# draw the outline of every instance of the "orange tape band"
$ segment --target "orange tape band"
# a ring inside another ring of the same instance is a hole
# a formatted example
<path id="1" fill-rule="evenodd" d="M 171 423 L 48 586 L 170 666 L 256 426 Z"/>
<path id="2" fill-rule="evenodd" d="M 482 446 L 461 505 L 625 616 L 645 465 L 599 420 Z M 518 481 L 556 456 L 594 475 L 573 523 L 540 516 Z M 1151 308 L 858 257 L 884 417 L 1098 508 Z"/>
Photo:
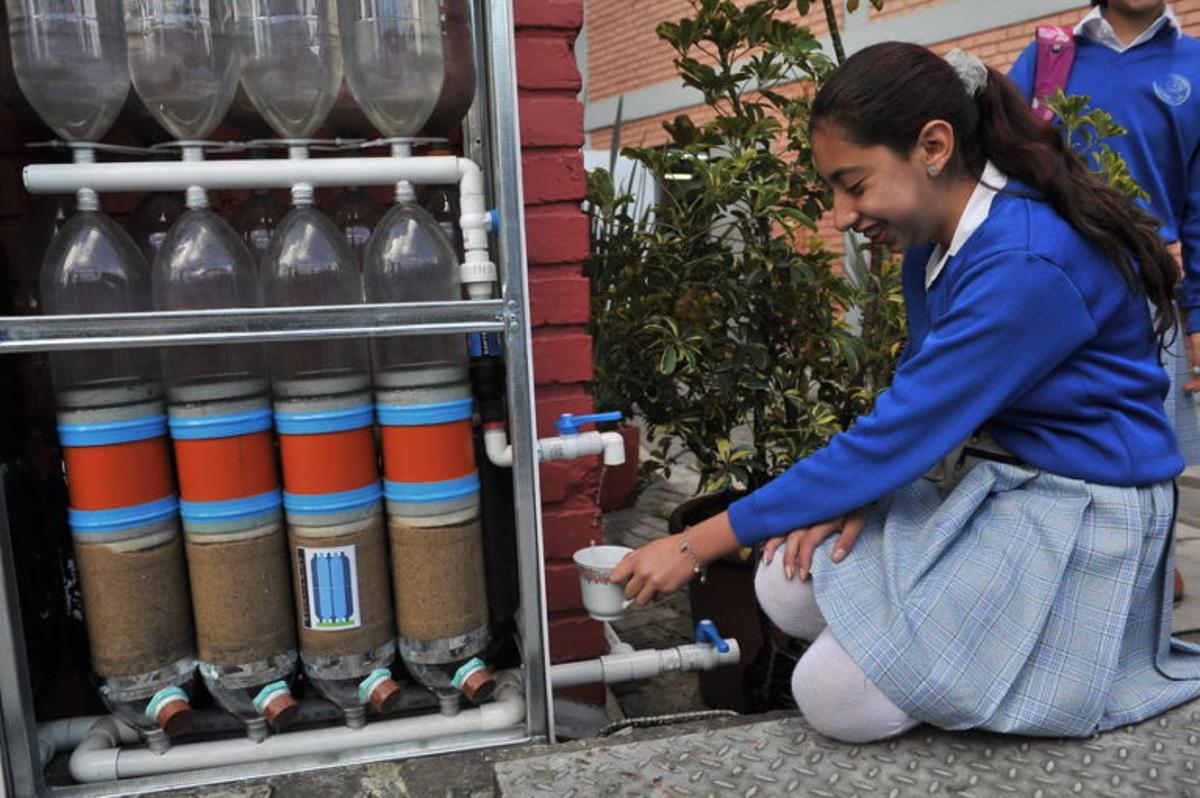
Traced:
<path id="1" fill-rule="evenodd" d="M 221 501 L 258 495 L 278 488 L 271 431 L 264 431 L 233 437 L 196 440 L 177 439 L 174 443 L 179 477 L 181 500 L 193 502 Z"/>
<path id="2" fill-rule="evenodd" d="M 456 422 L 425 426 L 382 426 L 384 459 L 386 479 L 393 482 L 412 483 L 445 481 L 465 477 L 476 471 L 471 419 Z"/>
<path id="3" fill-rule="evenodd" d="M 311 495 L 335 493 L 362 488 L 377 481 L 379 477 L 374 441 L 373 426 L 338 432 L 307 435 L 279 435 L 285 490 L 290 493 Z"/>
<path id="4" fill-rule="evenodd" d="M 62 450 L 66 467 L 70 506 L 75 510 L 93 511 L 135 506 L 161 499 L 174 493 L 171 465 L 166 437 L 157 437 L 132 442 L 102 446 L 69 447 Z"/>

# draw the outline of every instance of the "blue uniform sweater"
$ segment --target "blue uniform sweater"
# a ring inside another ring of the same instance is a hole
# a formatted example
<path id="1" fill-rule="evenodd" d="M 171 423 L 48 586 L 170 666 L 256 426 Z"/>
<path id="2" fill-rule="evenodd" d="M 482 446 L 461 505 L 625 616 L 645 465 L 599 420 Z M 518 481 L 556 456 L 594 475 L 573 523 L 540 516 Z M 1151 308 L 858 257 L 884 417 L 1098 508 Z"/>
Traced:
<path id="1" fill-rule="evenodd" d="M 1119 486 L 1138 486 L 1170 479 L 1184 467 L 1162 405 L 1169 381 L 1160 364 L 1145 295 L 1130 292 L 1115 266 L 1043 202 L 1026 197 L 1033 192 L 1012 180 L 994 199 L 989 215 L 926 292 L 923 280 L 932 245 L 915 248 L 904 259 L 903 278 L 910 339 L 890 388 L 880 395 L 871 414 L 771 482 L 730 507 L 729 516 L 737 539 L 748 545 L 859 509 L 920 477 L 975 431 L 985 428 L 999 444 L 1029 464 L 1066 477 Z"/>
<path id="2" fill-rule="evenodd" d="M 1187 332 L 1200 332 L 1200 40 L 1180 35 L 1168 24 L 1148 41 L 1121 54 L 1084 36 L 1076 36 L 1076 56 L 1065 92 L 1090 96 L 1093 105 L 1110 113 L 1116 122 L 1129 130 L 1128 135 L 1107 141 L 1129 164 L 1132 175 L 1152 198 L 1146 206 L 1162 223 L 1162 234 L 1167 242 L 1182 241 L 1186 275 L 1179 304 L 1187 312 Z M 1009 75 L 1027 98 L 1032 98 L 1036 64 L 1036 42 L 1023 51 Z"/>

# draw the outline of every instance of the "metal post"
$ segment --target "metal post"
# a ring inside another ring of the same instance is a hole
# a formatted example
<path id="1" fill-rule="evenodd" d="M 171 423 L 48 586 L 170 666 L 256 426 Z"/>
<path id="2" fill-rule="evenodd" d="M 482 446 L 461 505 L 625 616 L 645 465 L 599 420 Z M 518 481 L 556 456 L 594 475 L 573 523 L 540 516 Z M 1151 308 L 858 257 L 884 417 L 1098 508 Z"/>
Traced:
<path id="1" fill-rule="evenodd" d="M 508 403 L 511 441 L 515 452 L 513 471 L 520 577 L 522 645 L 526 679 L 527 719 L 529 734 L 554 739 L 548 660 L 548 630 L 543 572 L 544 555 L 540 511 L 540 489 L 536 459 L 536 425 L 531 335 L 528 324 L 529 309 L 515 56 L 515 36 L 512 1 L 475 3 L 486 10 L 487 74 L 492 123 L 491 174 L 501 220 L 499 239 L 504 308 L 507 319 L 505 350 L 508 360 Z"/>

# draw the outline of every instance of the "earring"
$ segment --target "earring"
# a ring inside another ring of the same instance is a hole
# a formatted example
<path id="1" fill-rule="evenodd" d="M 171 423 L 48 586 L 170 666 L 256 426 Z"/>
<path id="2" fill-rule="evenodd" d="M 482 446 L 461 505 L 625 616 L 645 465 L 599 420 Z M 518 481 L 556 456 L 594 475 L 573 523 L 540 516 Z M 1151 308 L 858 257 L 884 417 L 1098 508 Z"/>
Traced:
<path id="1" fill-rule="evenodd" d="M 929 176 L 933 177 L 937 175 L 939 171 L 939 166 L 931 165 L 926 168 Z"/>

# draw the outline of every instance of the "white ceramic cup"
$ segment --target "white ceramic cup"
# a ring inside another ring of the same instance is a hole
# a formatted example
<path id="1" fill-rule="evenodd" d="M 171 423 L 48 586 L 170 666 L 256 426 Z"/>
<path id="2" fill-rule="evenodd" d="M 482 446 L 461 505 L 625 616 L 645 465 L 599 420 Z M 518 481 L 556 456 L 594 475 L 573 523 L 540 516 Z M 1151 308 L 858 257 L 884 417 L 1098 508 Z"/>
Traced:
<path id="1" fill-rule="evenodd" d="M 591 618 L 601 621 L 618 620 L 635 601 L 625 598 L 623 585 L 609 582 L 609 575 L 613 569 L 632 549 L 623 546 L 603 545 L 584 548 L 575 552 L 573 558 L 579 570 L 583 604 Z"/>

